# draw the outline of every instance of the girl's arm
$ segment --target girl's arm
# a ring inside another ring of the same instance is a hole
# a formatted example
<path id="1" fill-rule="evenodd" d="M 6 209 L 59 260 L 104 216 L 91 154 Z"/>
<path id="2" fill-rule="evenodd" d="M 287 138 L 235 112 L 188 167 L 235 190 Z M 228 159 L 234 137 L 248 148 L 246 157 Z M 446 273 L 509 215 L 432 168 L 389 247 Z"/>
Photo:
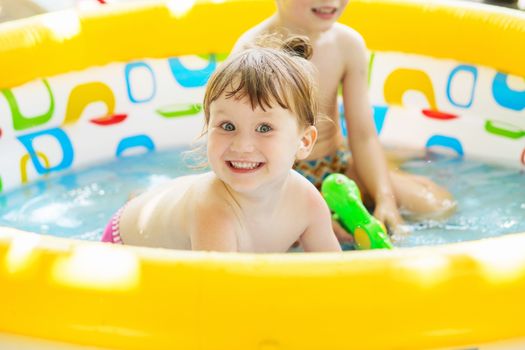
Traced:
<path id="1" fill-rule="evenodd" d="M 402 223 L 396 202 L 385 158 L 374 125 L 368 94 L 367 71 L 367 59 L 365 43 L 359 34 L 349 29 L 345 34 L 341 51 L 345 61 L 345 74 L 343 78 L 343 100 L 349 140 L 349 145 L 354 159 L 355 169 L 359 177 L 372 197 L 376 205 L 374 214 L 377 218 L 393 228 Z"/>
<path id="2" fill-rule="evenodd" d="M 305 252 L 336 252 L 342 250 L 332 228 L 332 220 L 330 211 L 326 203 L 318 191 L 312 187 L 308 194 L 308 199 L 305 201 L 307 209 L 302 212 L 310 221 L 308 226 L 300 238 L 300 243 Z"/>
<path id="3" fill-rule="evenodd" d="M 225 252 L 237 252 L 238 248 L 237 239 L 235 231 L 235 224 L 237 221 L 230 211 L 223 207 L 215 206 L 211 204 L 200 206 L 196 213 L 193 213 L 193 221 L 190 225 L 190 237 L 192 250 L 218 251 Z"/>

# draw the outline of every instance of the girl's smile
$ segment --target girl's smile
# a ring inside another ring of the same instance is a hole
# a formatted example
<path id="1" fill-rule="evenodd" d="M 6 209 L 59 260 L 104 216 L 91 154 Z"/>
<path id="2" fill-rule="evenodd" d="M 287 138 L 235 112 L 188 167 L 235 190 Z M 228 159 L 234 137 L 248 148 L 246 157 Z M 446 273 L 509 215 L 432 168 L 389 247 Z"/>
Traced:
<path id="1" fill-rule="evenodd" d="M 265 163 L 261 162 L 238 161 L 237 161 L 226 161 L 226 163 L 234 173 L 248 173 L 255 172 L 265 165 Z"/>
<path id="2" fill-rule="evenodd" d="M 311 9 L 311 10 L 315 16 L 321 19 L 326 20 L 332 20 L 336 18 L 337 16 L 337 10 L 339 10 L 335 7 L 329 6 L 322 6 L 318 7 L 315 7 Z"/>

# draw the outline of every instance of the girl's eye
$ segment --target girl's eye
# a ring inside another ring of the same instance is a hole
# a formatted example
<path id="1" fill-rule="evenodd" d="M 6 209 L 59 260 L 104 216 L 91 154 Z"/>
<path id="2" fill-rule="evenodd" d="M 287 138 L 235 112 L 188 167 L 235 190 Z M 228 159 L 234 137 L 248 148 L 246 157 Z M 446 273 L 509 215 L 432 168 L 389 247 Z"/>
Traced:
<path id="1" fill-rule="evenodd" d="M 272 127 L 266 124 L 262 124 L 258 126 L 257 125 L 256 131 L 262 133 L 267 133 L 271 131 L 272 129 Z"/>
<path id="2" fill-rule="evenodd" d="M 233 131 L 235 130 L 235 126 L 230 122 L 225 122 L 220 125 L 220 126 L 223 130 L 228 131 Z"/>

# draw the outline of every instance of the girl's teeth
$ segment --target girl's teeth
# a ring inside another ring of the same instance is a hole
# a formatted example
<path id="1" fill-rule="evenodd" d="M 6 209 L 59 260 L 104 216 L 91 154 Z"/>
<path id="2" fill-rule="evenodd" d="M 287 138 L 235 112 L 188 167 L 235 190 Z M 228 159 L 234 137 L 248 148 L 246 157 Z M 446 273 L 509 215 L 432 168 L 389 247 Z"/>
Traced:
<path id="1" fill-rule="evenodd" d="M 314 11 L 321 14 L 331 14 L 335 13 L 336 9 L 334 8 L 315 8 Z"/>
<path id="2" fill-rule="evenodd" d="M 260 163 L 246 162 L 230 162 L 234 168 L 245 169 L 253 169 L 257 167 Z"/>

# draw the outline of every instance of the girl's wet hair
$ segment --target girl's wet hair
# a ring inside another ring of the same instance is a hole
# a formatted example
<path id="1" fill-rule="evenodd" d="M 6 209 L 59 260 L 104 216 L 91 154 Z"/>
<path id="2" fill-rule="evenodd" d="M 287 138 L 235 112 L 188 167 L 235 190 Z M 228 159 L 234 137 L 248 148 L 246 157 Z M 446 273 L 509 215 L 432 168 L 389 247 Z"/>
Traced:
<path id="1" fill-rule="evenodd" d="M 303 126 L 315 125 L 318 113 L 316 84 L 314 74 L 314 67 L 308 60 L 312 54 L 312 47 L 307 37 L 295 36 L 283 40 L 273 35 L 259 39 L 255 45 L 232 57 L 220 65 L 211 77 L 208 83 L 204 99 L 203 106 L 205 117 L 205 134 L 210 118 L 210 104 L 223 95 L 227 98 L 243 99 L 247 98 L 253 109 L 258 107 L 265 111 L 277 104 L 281 107 L 292 111 L 298 118 L 299 124 Z"/>

